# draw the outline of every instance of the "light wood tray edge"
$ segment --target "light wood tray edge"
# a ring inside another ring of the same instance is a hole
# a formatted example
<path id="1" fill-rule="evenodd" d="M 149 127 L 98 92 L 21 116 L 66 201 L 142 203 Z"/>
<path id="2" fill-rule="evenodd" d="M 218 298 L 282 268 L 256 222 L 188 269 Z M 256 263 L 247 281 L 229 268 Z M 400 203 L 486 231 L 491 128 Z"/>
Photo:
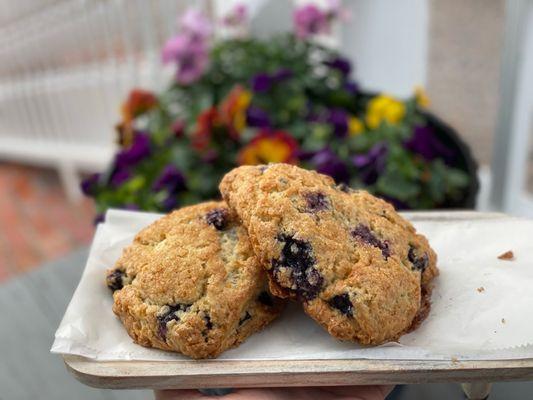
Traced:
<path id="1" fill-rule="evenodd" d="M 78 356 L 66 355 L 62 357 L 68 369 L 80 382 L 93 387 L 115 389 L 177 389 L 200 388 L 250 387 L 303 386 L 325 386 L 379 384 L 395 384 L 453 382 L 474 382 L 528 380 L 533 379 L 533 359 L 486 361 L 447 361 L 377 360 L 277 360 L 249 361 L 227 361 L 223 360 L 155 362 L 151 361 L 112 361 L 98 362 Z"/>

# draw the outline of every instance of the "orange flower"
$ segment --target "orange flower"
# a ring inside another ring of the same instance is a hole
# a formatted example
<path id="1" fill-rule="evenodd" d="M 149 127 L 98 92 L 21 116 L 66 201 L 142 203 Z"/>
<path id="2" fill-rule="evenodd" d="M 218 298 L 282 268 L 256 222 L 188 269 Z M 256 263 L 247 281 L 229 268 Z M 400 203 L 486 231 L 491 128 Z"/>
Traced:
<path id="1" fill-rule="evenodd" d="M 206 149 L 209 145 L 212 130 L 220 125 L 220 116 L 216 107 L 210 107 L 199 114 L 197 119 L 197 123 L 194 131 L 192 135 L 192 146 L 197 150 L 201 151 Z"/>
<path id="2" fill-rule="evenodd" d="M 250 165 L 265 164 L 273 162 L 296 163 L 297 143 L 295 139 L 287 133 L 283 131 L 262 131 L 246 146 L 241 151 L 238 158 L 239 165 Z"/>
<path id="3" fill-rule="evenodd" d="M 132 120 L 136 117 L 146 112 L 156 106 L 157 100 L 155 96 L 151 92 L 141 89 L 132 89 L 126 101 L 122 104 L 121 111 L 122 117 L 124 122 L 128 122 Z"/>
<path id="4" fill-rule="evenodd" d="M 228 127 L 230 133 L 235 139 L 246 126 L 246 111 L 251 101 L 252 93 L 240 85 L 236 85 L 230 92 L 220 105 L 221 122 Z"/>
<path id="5" fill-rule="evenodd" d="M 127 147 L 133 142 L 133 121 L 136 117 L 141 115 L 156 106 L 158 100 L 151 92 L 140 89 L 134 89 L 129 93 L 128 97 L 121 107 L 122 121 L 115 127 L 118 135 L 118 143 L 123 147 Z"/>

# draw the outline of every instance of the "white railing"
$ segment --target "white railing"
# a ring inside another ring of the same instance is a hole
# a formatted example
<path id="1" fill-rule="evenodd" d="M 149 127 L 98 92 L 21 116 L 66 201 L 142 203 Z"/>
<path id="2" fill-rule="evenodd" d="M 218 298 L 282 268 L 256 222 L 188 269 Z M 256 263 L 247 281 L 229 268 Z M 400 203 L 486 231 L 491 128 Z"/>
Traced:
<path id="1" fill-rule="evenodd" d="M 114 151 L 114 126 L 119 119 L 119 104 L 133 87 L 159 88 L 165 79 L 160 72 L 159 48 L 175 28 L 177 15 L 188 5 L 185 1 L 167 0 L 22 0 L 15 2 L 4 2 L 0 7 L 0 159 L 57 167 L 70 198 L 76 198 L 79 194 L 77 189 L 78 173 L 87 170 L 99 170 L 106 166 Z"/>

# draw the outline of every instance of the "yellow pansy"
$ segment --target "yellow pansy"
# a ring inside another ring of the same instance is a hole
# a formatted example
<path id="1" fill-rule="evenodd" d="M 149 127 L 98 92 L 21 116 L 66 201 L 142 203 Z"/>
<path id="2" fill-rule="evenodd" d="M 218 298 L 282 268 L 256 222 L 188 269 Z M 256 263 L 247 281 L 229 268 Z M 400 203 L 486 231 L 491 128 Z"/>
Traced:
<path id="1" fill-rule="evenodd" d="M 362 122 L 359 118 L 351 116 L 348 120 L 348 130 L 350 135 L 353 136 L 357 135 L 363 132 L 364 130 L 364 126 Z"/>
<path id="2" fill-rule="evenodd" d="M 421 107 L 427 108 L 430 104 L 430 100 L 425 91 L 423 87 L 419 86 L 416 86 L 414 92 L 415 99 L 417 104 Z"/>
<path id="3" fill-rule="evenodd" d="M 279 131 L 271 132 L 265 131 L 259 133 L 250 143 L 241 150 L 238 159 L 240 165 L 248 165 L 267 164 L 271 162 L 275 162 L 294 163 L 296 160 L 297 142 L 287 133 L 283 131 Z"/>
<path id="4" fill-rule="evenodd" d="M 399 122 L 404 118 L 406 110 L 405 111 L 405 106 L 402 102 L 387 94 L 383 94 L 375 97 L 369 101 L 367 109 L 366 120 L 367 125 L 372 129 L 377 129 L 384 121 L 394 125 Z"/>

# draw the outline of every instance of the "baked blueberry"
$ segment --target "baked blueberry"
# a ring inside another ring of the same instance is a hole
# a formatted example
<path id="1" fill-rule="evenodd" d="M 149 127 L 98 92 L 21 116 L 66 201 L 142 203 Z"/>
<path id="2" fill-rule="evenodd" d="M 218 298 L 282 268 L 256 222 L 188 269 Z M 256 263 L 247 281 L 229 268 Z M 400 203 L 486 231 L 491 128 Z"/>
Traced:
<path id="1" fill-rule="evenodd" d="M 412 263 L 413 267 L 413 269 L 421 271 L 424 271 L 427 267 L 429 263 L 429 259 L 428 254 L 424 252 L 421 257 L 417 257 L 415 248 L 411 245 L 409 248 L 408 254 L 408 258 L 411 263 Z"/>
<path id="2" fill-rule="evenodd" d="M 204 318 L 205 324 L 207 329 L 209 330 L 213 328 L 213 324 L 209 315 L 205 315 Z"/>
<path id="3" fill-rule="evenodd" d="M 124 282 L 125 272 L 119 269 L 114 269 L 116 270 L 112 270 L 107 276 L 106 279 L 106 283 L 109 289 L 111 289 L 113 292 L 122 289 L 124 285 Z"/>
<path id="4" fill-rule="evenodd" d="M 391 256 L 389 245 L 387 241 L 382 241 L 378 239 L 366 225 L 360 224 L 355 228 L 351 232 L 353 237 L 360 240 L 365 243 L 380 249 L 384 258 L 386 259 Z"/>
<path id="5" fill-rule="evenodd" d="M 329 208 L 329 201 L 327 197 L 323 193 L 319 192 L 309 192 L 304 195 L 306 202 L 308 212 L 316 212 L 326 210 Z"/>
<path id="6" fill-rule="evenodd" d="M 222 230 L 226 228 L 228 221 L 228 209 L 217 208 L 210 211 L 206 214 L 206 219 L 207 223 L 213 226 L 218 230 Z"/>
<path id="7" fill-rule="evenodd" d="M 176 304 L 174 305 L 168 305 L 162 308 L 159 315 L 157 315 L 158 325 L 158 332 L 160 337 L 164 339 L 166 338 L 167 330 L 167 323 L 174 320 L 179 321 L 181 317 L 179 313 L 186 312 L 190 305 L 180 304 Z"/>
<path id="8" fill-rule="evenodd" d="M 334 296 L 334 297 L 329 300 L 329 304 L 334 308 L 338 310 L 345 315 L 352 316 L 353 316 L 353 305 L 347 292 L 343 294 Z"/>
<path id="9" fill-rule="evenodd" d="M 315 262 L 310 243 L 306 241 L 298 239 L 286 234 L 278 235 L 278 241 L 282 242 L 283 246 L 280 258 L 272 261 L 272 271 L 274 279 L 283 286 L 296 292 L 299 297 L 308 300 L 316 297 L 322 286 L 323 279 L 314 266 Z M 286 269 L 290 278 L 287 286 L 283 284 L 283 277 L 285 274 Z"/>

